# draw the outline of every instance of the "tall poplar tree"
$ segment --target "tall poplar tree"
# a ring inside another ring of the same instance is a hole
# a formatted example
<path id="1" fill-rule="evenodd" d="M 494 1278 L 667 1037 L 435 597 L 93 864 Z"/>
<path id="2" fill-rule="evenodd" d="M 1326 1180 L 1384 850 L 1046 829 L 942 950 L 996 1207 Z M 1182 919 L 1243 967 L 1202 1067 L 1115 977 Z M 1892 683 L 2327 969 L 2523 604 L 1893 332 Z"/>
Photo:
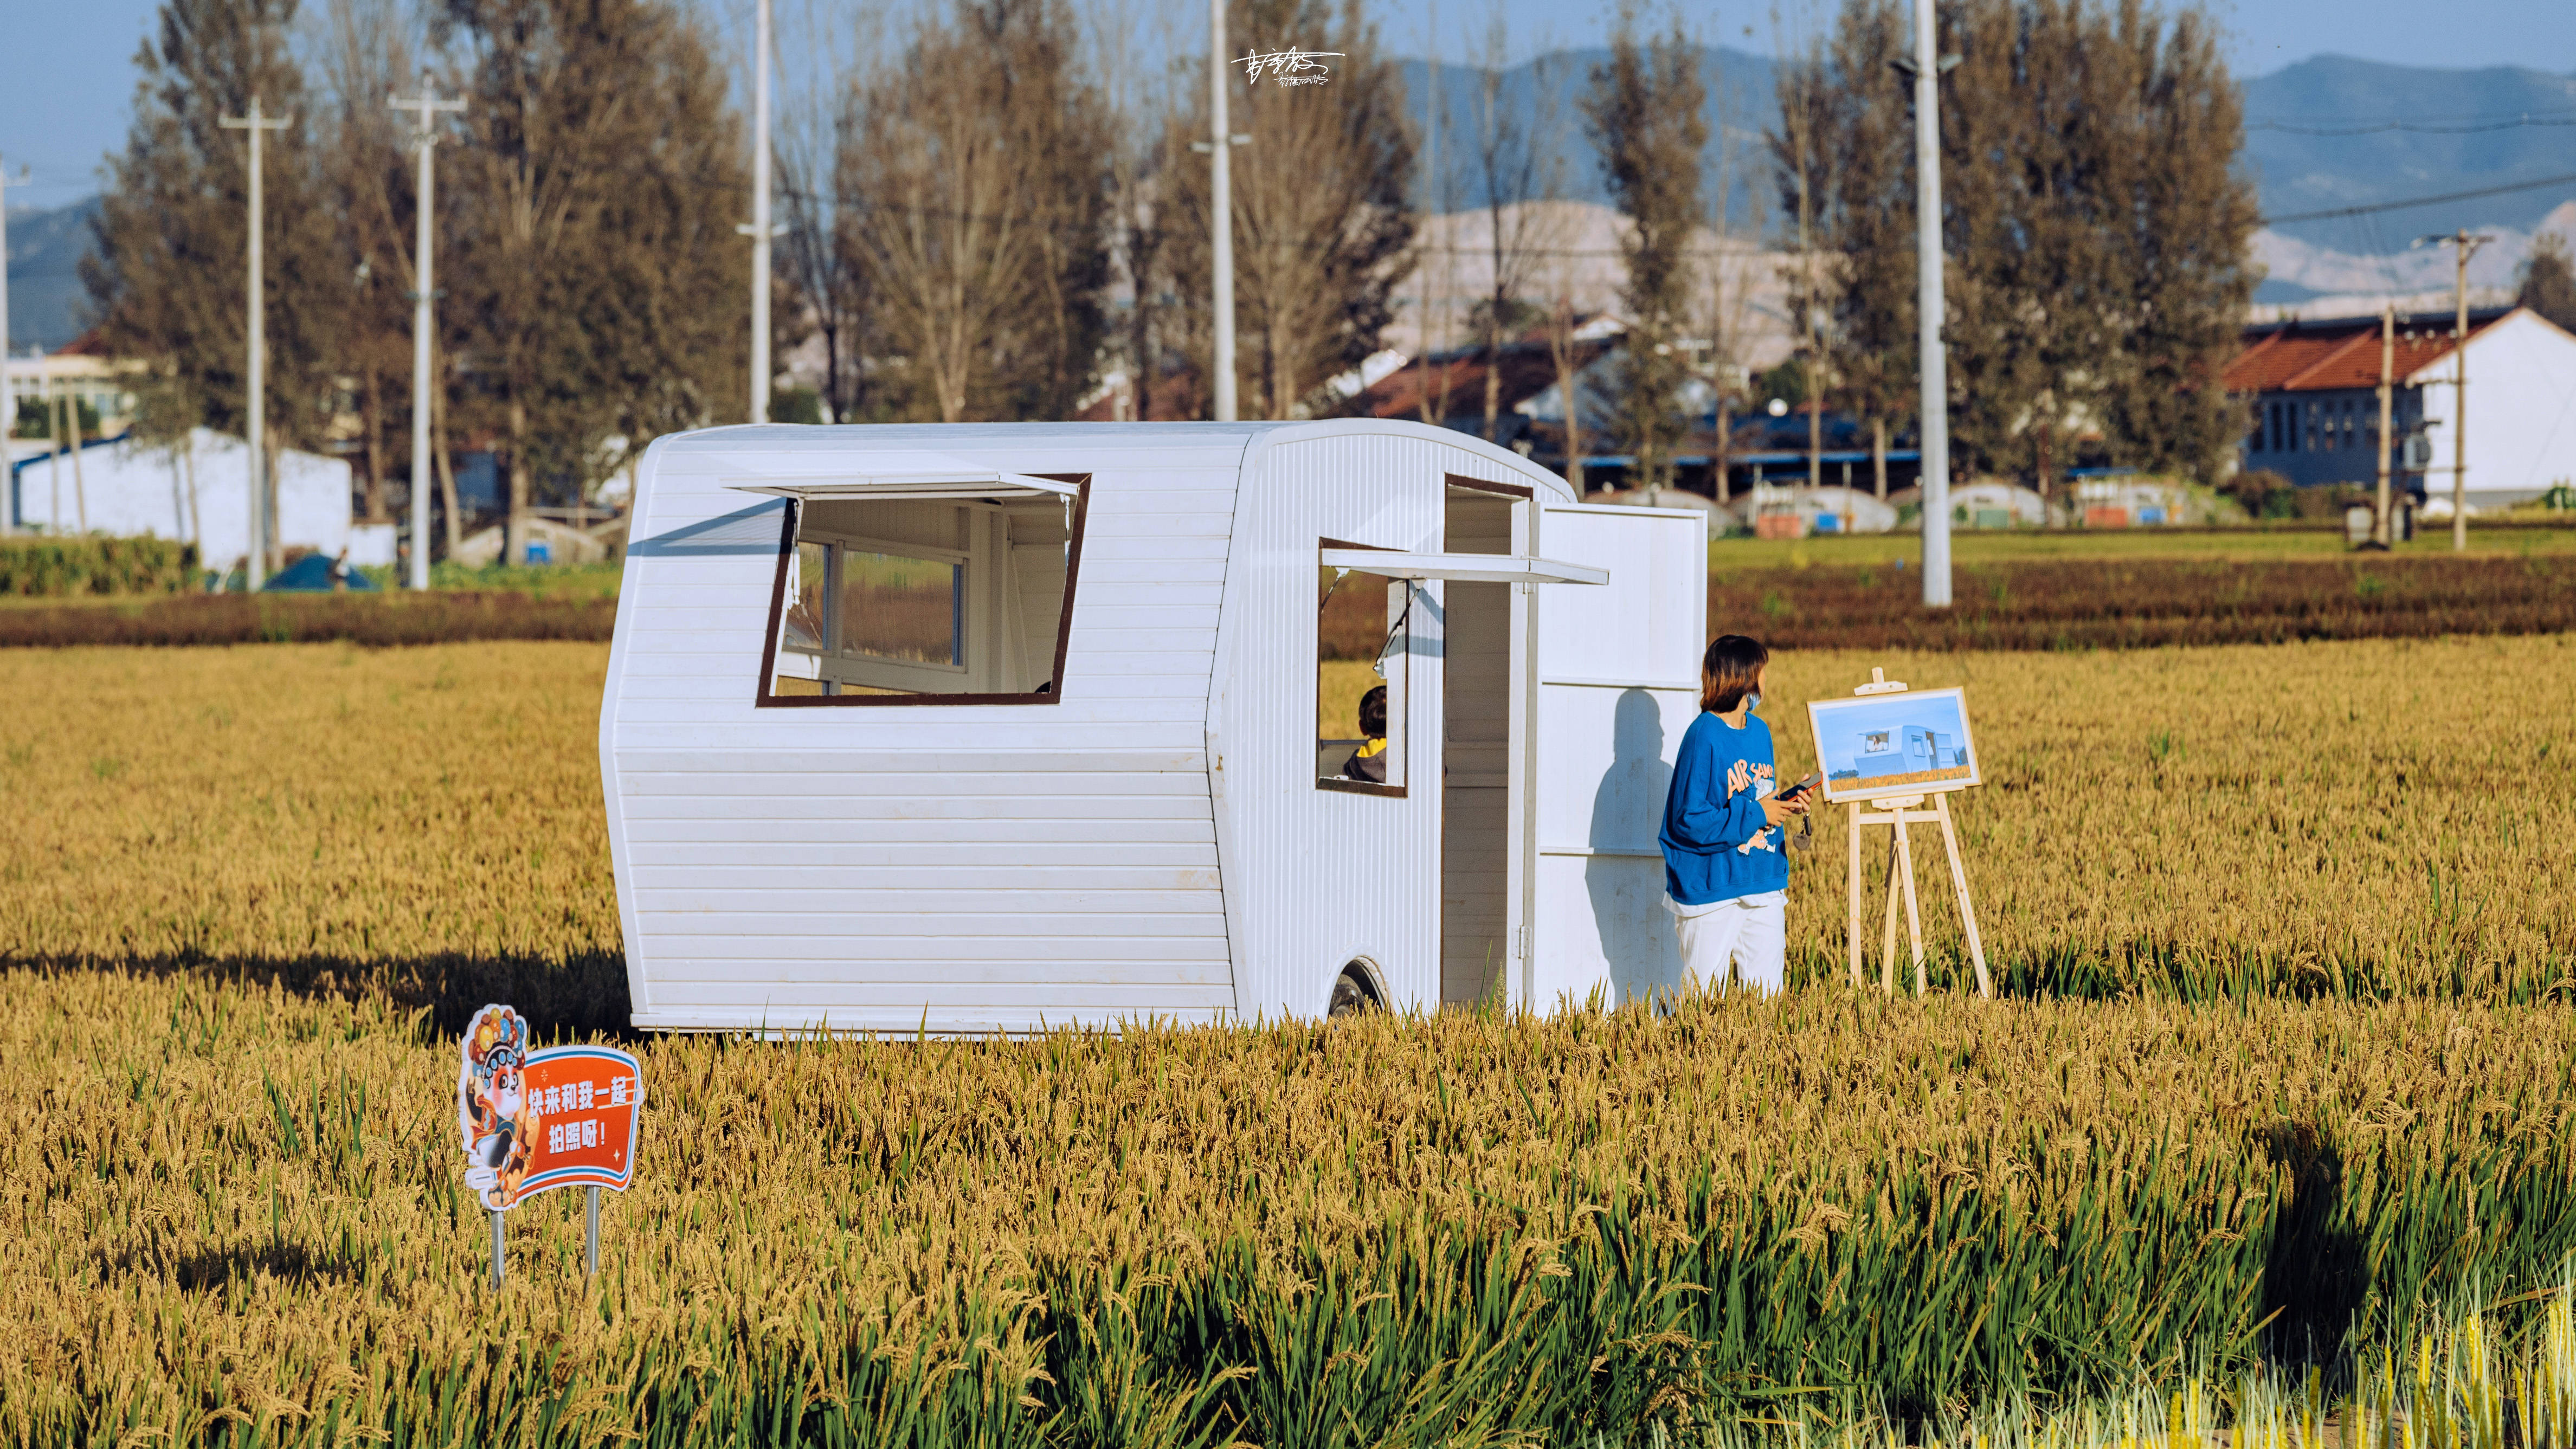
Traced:
<path id="1" fill-rule="evenodd" d="M 1647 488 L 1672 485 L 1675 454 L 1689 427 L 1682 400 L 1691 364 L 1681 343 L 1693 291 L 1692 242 L 1701 217 L 1700 169 L 1708 134 L 1697 51 L 1676 21 L 1668 31 L 1641 41 L 1632 3 L 1620 11 L 1607 64 L 1595 67 L 1580 105 L 1612 197 L 1627 224 L 1619 243 L 1626 276 L 1622 299 L 1630 325 L 1620 357 L 1613 411 L 1615 437 L 1634 459 L 1630 481 Z"/>
<path id="2" fill-rule="evenodd" d="M 1509 337 L 1542 315 L 1527 296 L 1537 283 L 1543 255 L 1559 246 L 1563 229 L 1557 203 L 1563 191 L 1562 139 L 1556 105 L 1558 76 L 1553 56 L 1533 61 L 1526 100 L 1508 95 L 1503 82 L 1508 56 L 1508 34 L 1499 8 L 1490 18 L 1473 99 L 1474 133 L 1472 159 L 1485 192 L 1490 289 L 1474 313 L 1484 349 L 1483 437 L 1497 442 L 1501 415 L 1502 349 Z"/>
<path id="3" fill-rule="evenodd" d="M 1848 408 L 1871 427 L 1874 489 L 1885 497 L 1885 455 L 1889 434 L 1916 410 L 1916 248 L 1910 105 L 1890 63 L 1912 53 L 1910 14 L 1894 0 L 1846 0 L 1827 53 L 1813 68 L 1783 67 L 1779 83 L 1784 117 L 1801 116 L 1817 157 L 1809 228 L 1818 255 L 1810 283 L 1792 286 L 1793 309 L 1821 311 L 1822 329 L 1834 339 L 1835 390 Z M 1785 205 L 1795 182 L 1792 137 L 1784 134 L 1774 139 L 1773 152 Z"/>
<path id="4" fill-rule="evenodd" d="M 390 520 L 389 476 L 395 459 L 409 457 L 416 193 L 412 126 L 387 103 L 419 83 L 405 41 L 407 18 L 397 0 L 327 0 L 321 88 L 312 117 L 322 195 L 332 217 L 333 263 L 321 279 L 335 317 L 328 348 L 344 392 L 338 399 L 342 418 L 356 424 L 352 457 L 368 520 Z"/>
<path id="5" fill-rule="evenodd" d="M 2082 450 L 2143 467 L 2213 477 L 2244 421 L 2215 383 L 2254 284 L 2247 249 L 2257 218 L 2251 182 L 2235 167 L 2242 136 L 2241 95 L 2219 56 L 2213 22 L 2195 6 L 2167 13 L 2116 0 L 1965 0 L 1942 8 L 1942 48 L 1965 58 L 1941 85 L 1952 436 L 1960 453 L 1978 467 L 2030 477 L 2049 496 Z M 1848 0 L 1838 24 L 1822 108 L 1834 116 L 1838 178 L 1825 218 L 1840 292 L 1834 300 L 1847 386 L 1885 399 L 1860 406 L 1895 414 L 1912 385 L 1910 136 L 1884 64 L 1910 49 L 1900 14 L 1882 0 Z"/>
<path id="6" fill-rule="evenodd" d="M 2114 462 L 2214 479 L 2233 457 L 2235 445 L 2250 423 L 2245 407 L 2219 387 L 2219 371 L 2238 344 L 2244 313 L 2257 280 L 2249 255 L 2260 212 L 2253 183 L 2236 164 L 2243 140 L 2242 96 L 2225 67 L 2218 24 L 2197 8 L 2179 10 L 2167 25 L 2129 6 L 2113 15 L 2110 40 L 2130 58 L 2115 71 L 2121 86 L 2106 109 L 2119 123 L 2102 141 L 2105 153 L 2121 162 L 2100 217 L 2130 260 L 2120 273 L 2118 365 L 2103 419 Z"/>
<path id="7" fill-rule="evenodd" d="M 747 210 L 746 147 L 707 39 L 676 0 L 444 0 L 440 34 L 462 53 L 466 143 L 441 157 L 441 190 L 454 186 L 453 235 L 441 238 L 442 321 L 459 356 L 451 412 L 464 430 L 489 436 L 498 455 L 509 506 L 507 558 L 524 560 L 528 512 L 540 493 L 562 503 L 618 468 L 629 450 L 659 433 L 739 418 L 748 362 L 748 244 L 734 229 Z"/>
<path id="8" fill-rule="evenodd" d="M 146 360 L 139 427 L 146 437 L 172 440 L 198 424 L 238 435 L 247 432 L 248 143 L 245 132 L 221 128 L 221 117 L 246 114 L 255 95 L 267 117 L 295 117 L 295 125 L 263 136 L 266 428 L 274 447 L 308 444 L 317 438 L 331 410 L 333 307 L 340 280 L 332 219 L 313 146 L 312 102 L 288 44 L 299 17 L 295 0 L 167 0 L 138 56 L 134 116 L 125 150 L 109 160 L 109 181 L 95 224 L 98 246 L 81 268 L 111 354 Z"/>
<path id="9" fill-rule="evenodd" d="M 2531 309 L 2563 329 L 2576 333 L 2576 266 L 2567 237 L 2557 232 L 2542 232 L 2533 238 L 2531 252 L 2522 269 L 2515 303 Z"/>

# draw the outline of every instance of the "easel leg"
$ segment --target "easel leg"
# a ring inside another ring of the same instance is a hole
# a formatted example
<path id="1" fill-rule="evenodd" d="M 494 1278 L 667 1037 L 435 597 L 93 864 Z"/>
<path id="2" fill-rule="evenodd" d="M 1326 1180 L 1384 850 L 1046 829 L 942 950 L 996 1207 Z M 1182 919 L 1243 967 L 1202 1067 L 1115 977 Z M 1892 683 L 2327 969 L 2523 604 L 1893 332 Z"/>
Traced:
<path id="1" fill-rule="evenodd" d="M 1969 891 L 1946 794 L 1935 796 L 1937 813 L 1963 924 L 1981 996 L 1991 1000 L 1994 994 Z"/>
<path id="2" fill-rule="evenodd" d="M 1846 808 L 1849 825 L 1848 900 L 1848 930 L 1849 970 L 1852 984 L 1856 990 L 1862 985 L 1862 962 L 1863 952 L 1861 935 L 1863 883 L 1860 816 L 1862 808 L 1858 803 Z"/>
<path id="3" fill-rule="evenodd" d="M 1927 982 L 1919 920 L 1919 914 L 1907 827 L 1907 812 L 1899 809 L 1896 825 L 1897 846 L 1909 939 L 1914 969 L 1915 990 L 1918 998 L 1927 992 Z"/>
<path id="4" fill-rule="evenodd" d="M 1881 982 L 1883 991 L 1892 997 L 1895 987 L 1895 967 L 1899 897 L 1899 845 L 1896 839 L 1891 839 L 1886 870 L 1886 895 L 1883 919 L 1883 941 L 1881 959 Z"/>

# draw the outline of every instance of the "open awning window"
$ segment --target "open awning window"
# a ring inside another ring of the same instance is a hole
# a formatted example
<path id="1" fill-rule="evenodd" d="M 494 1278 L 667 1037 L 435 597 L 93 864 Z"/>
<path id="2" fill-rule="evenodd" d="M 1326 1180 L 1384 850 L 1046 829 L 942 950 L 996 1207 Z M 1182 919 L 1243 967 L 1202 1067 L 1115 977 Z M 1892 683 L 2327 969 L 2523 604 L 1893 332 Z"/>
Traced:
<path id="1" fill-rule="evenodd" d="M 891 451 L 870 456 L 864 468 L 807 476 L 725 480 L 731 490 L 788 498 L 810 503 L 833 501 L 1006 501 L 1071 500 L 1080 490 L 1075 483 L 1000 470 L 939 453 Z"/>
<path id="2" fill-rule="evenodd" d="M 1399 552 L 1388 550 L 1326 547 L 1320 551 L 1319 563 L 1328 568 L 1358 571 L 1393 579 L 1458 581 L 1465 582 L 1607 584 L 1609 575 L 1603 568 L 1525 556 Z"/>

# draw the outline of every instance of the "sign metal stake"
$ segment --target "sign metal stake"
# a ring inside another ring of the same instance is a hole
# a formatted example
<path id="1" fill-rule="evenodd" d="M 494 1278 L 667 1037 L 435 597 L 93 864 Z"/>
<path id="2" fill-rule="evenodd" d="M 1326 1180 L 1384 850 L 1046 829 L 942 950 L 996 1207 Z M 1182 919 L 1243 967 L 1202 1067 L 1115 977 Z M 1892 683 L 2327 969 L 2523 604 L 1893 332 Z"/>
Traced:
<path id="1" fill-rule="evenodd" d="M 494 1209 L 489 1212 L 491 1223 L 491 1247 L 492 1259 L 491 1282 L 494 1291 L 500 1291 L 504 1281 L 504 1252 L 505 1214 L 500 1210 Z"/>
<path id="2" fill-rule="evenodd" d="M 595 1277 L 598 1269 L 600 1187 L 590 1186 L 585 1189 L 585 1276 Z"/>

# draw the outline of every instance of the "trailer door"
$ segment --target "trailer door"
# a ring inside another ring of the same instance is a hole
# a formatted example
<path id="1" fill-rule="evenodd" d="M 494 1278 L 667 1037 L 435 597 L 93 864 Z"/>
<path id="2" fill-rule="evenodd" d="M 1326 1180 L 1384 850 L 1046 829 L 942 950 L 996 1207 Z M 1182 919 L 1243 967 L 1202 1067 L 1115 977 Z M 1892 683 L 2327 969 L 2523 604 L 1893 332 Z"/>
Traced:
<path id="1" fill-rule="evenodd" d="M 1663 905 L 1663 869 L 1657 836 L 1679 739 L 1698 711 L 1698 663 L 1706 645 L 1706 523 L 1696 511 L 1556 504 L 1542 507 L 1535 552 L 1608 571 L 1607 587 L 1534 591 L 1537 666 L 1526 797 L 1536 802 L 1528 849 L 1526 933 L 1514 1004 L 1545 1012 L 1593 999 L 1616 1006 L 1681 986 L 1676 934 Z"/>

